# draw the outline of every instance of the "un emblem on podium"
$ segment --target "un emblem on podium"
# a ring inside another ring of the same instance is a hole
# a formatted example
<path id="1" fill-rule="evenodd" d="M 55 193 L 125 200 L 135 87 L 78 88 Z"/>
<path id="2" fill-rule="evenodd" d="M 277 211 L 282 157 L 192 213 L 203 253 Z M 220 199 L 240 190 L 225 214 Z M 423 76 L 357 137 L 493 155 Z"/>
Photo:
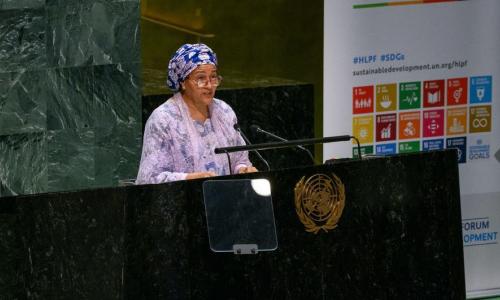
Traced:
<path id="1" fill-rule="evenodd" d="M 339 177 L 332 173 L 332 176 L 321 174 L 315 174 L 306 179 L 302 177 L 295 187 L 295 204 L 296 212 L 300 221 L 304 224 L 306 231 L 316 234 L 321 230 L 327 232 L 337 227 L 337 224 L 342 214 L 345 204 L 345 187 Z"/>

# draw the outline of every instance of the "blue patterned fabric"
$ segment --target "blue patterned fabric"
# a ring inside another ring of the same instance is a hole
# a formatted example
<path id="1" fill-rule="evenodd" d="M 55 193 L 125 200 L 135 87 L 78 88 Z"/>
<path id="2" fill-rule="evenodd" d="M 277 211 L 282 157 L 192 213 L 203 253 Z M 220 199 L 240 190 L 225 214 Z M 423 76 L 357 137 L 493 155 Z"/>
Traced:
<path id="1" fill-rule="evenodd" d="M 167 86 L 174 92 L 178 92 L 180 89 L 180 85 L 197 66 L 204 64 L 211 64 L 217 66 L 217 58 L 215 53 L 207 45 L 200 43 L 196 44 L 186 44 L 180 47 L 171 58 L 168 65 L 168 71 Z"/>

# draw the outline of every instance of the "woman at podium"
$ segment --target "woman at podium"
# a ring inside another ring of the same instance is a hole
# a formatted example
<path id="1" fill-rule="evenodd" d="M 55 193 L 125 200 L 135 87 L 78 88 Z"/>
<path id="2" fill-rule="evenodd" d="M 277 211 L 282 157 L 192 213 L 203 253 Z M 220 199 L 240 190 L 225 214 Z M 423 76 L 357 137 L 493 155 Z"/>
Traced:
<path id="1" fill-rule="evenodd" d="M 225 154 L 214 154 L 214 148 L 222 147 L 244 145 L 244 141 L 234 126 L 237 122 L 236 115 L 230 106 L 223 101 L 214 98 L 217 87 L 221 84 L 222 78 L 217 71 L 217 56 L 206 44 L 185 44 L 178 49 L 169 61 L 167 85 L 175 93 L 172 97 L 153 111 L 145 126 L 141 160 L 136 184 L 161 183 L 171 181 L 208 177 L 233 173 L 244 173 L 257 171 L 252 165 L 248 158 L 248 152 L 237 152 L 231 154 L 231 167 Z"/>

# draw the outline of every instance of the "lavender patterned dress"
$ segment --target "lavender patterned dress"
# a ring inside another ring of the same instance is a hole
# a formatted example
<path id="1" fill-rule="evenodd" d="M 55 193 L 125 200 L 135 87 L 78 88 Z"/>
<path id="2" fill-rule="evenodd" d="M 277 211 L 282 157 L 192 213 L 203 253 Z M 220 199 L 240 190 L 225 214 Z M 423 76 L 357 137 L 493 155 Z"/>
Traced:
<path id="1" fill-rule="evenodd" d="M 221 100 L 214 99 L 209 108 L 210 118 L 203 123 L 193 120 L 190 116 L 186 105 L 180 93 L 176 93 L 173 97 L 153 111 L 146 124 L 145 128 L 142 155 L 136 184 L 159 183 L 186 179 L 187 173 L 196 172 L 211 171 L 219 175 L 226 175 L 230 173 L 226 154 L 215 154 L 214 149 L 218 147 L 245 145 L 240 135 L 232 126 L 237 122 L 236 116 L 231 107 Z M 248 156 L 248 152 L 237 152 L 231 154 L 231 165 L 235 174 L 241 166 L 251 166 Z"/>

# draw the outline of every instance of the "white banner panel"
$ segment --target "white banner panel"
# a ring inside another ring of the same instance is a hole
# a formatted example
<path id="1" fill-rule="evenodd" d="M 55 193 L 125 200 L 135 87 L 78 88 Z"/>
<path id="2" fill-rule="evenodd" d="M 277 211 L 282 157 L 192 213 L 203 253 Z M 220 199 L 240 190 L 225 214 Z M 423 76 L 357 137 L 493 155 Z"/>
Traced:
<path id="1" fill-rule="evenodd" d="M 467 285 L 468 289 L 468 297 L 475 297 L 495 295 L 500 295 L 500 265 L 498 241 L 499 241 L 500 215 L 500 193 L 482 193 L 484 194 L 462 195 L 462 228 L 464 247 L 464 255 Z"/>
<path id="2" fill-rule="evenodd" d="M 448 1 L 385 1 L 341 1 L 325 0 L 324 36 L 324 136 L 351 134 L 360 138 L 363 153 L 382 155 L 450 148 L 458 148 L 462 203 L 466 283 L 469 297 L 500 294 L 500 249 L 498 233 L 500 229 L 500 115 L 499 87 L 500 67 L 500 0 Z M 339 143 L 324 145 L 324 160 L 334 157 L 352 157 L 355 145 Z M 481 224 L 486 228 L 477 228 Z"/>

